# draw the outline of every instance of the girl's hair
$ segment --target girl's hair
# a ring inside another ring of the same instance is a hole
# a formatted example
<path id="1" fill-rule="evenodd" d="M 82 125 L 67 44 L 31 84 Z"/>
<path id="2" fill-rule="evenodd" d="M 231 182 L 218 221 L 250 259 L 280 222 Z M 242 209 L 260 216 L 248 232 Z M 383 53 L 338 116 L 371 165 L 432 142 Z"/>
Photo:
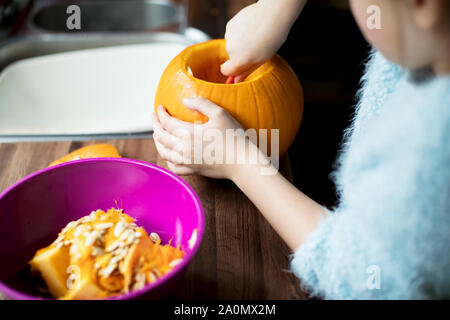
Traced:
<path id="1" fill-rule="evenodd" d="M 409 73 L 409 81 L 410 81 L 415 84 L 423 84 L 435 78 L 435 74 L 432 67 L 431 66 L 428 66 L 414 70 L 410 70 Z"/>

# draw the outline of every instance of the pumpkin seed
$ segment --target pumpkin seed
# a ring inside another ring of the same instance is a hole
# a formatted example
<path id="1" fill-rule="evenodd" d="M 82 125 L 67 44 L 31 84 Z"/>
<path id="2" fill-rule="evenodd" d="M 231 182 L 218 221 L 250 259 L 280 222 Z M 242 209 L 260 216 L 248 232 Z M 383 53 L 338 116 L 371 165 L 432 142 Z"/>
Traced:
<path id="1" fill-rule="evenodd" d="M 181 263 L 183 259 L 179 258 L 181 259 L 178 259 L 172 260 L 169 264 L 170 267 L 172 268 L 176 266 Z"/>
<path id="2" fill-rule="evenodd" d="M 115 237 L 119 237 L 122 234 L 126 227 L 125 223 L 122 221 L 118 221 L 114 229 L 114 235 Z"/>
<path id="3" fill-rule="evenodd" d="M 76 237 L 79 237 L 83 231 L 83 227 L 81 226 L 80 226 L 76 228 L 73 234 L 75 238 Z"/>
<path id="4" fill-rule="evenodd" d="M 150 278 L 150 282 L 153 282 L 157 280 L 157 279 L 153 272 L 149 272 L 148 274 Z"/>
<path id="5" fill-rule="evenodd" d="M 119 246 L 119 242 L 117 241 L 113 242 L 107 249 L 106 247 L 106 252 L 111 252 L 116 250 Z"/>
<path id="6" fill-rule="evenodd" d="M 155 243 L 158 242 L 162 241 L 161 240 L 158 234 L 154 232 L 153 231 L 150 235 L 150 239 Z"/>
<path id="7" fill-rule="evenodd" d="M 102 238 L 100 232 L 97 230 L 95 230 L 88 234 L 88 235 L 86 239 L 85 244 L 86 246 L 90 246 L 94 244 L 97 240 L 101 240 Z"/>
<path id="8" fill-rule="evenodd" d="M 101 230 L 103 230 L 108 229 L 114 225 L 113 223 L 109 222 L 105 223 L 101 223 L 94 226 L 94 229 Z"/>

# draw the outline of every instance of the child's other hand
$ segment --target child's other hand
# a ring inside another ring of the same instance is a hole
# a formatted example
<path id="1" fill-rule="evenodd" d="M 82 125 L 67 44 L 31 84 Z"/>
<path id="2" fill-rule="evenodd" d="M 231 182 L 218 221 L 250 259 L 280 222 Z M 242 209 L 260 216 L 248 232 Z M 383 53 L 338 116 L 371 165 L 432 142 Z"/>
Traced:
<path id="1" fill-rule="evenodd" d="M 286 39 L 286 34 L 281 33 L 269 21 L 265 21 L 270 13 L 266 12 L 268 6 L 263 6 L 259 3 L 255 3 L 243 9 L 227 23 L 225 36 L 226 42 L 226 49 L 230 58 L 221 67 L 221 72 L 227 76 L 235 76 L 235 82 L 241 82 L 253 71 L 273 56 Z"/>
<path id="2" fill-rule="evenodd" d="M 188 98 L 183 100 L 184 105 L 191 109 L 197 110 L 208 117 L 209 121 L 203 124 L 196 124 L 185 122 L 170 116 L 162 106 L 158 107 L 157 114 L 153 115 L 153 126 L 154 132 L 153 136 L 158 151 L 162 158 L 167 160 L 169 169 L 177 174 L 184 175 L 196 173 L 214 178 L 218 178 L 231 179 L 231 175 L 233 171 L 233 165 L 226 165 L 224 161 L 220 163 L 215 163 L 217 159 L 217 155 L 212 156 L 209 152 L 204 152 L 205 148 L 209 150 L 217 150 L 216 147 L 224 151 L 222 158 L 226 160 L 226 153 L 235 150 L 226 150 L 231 147 L 225 142 L 226 132 L 227 129 L 241 129 L 240 124 L 223 109 L 205 98 L 197 97 L 199 98 Z M 219 143 L 215 138 L 208 141 L 203 138 L 208 129 L 215 129 L 216 133 L 222 136 L 222 144 L 214 146 L 210 144 Z M 198 140 L 194 142 L 194 138 L 203 141 L 201 145 L 201 150 L 194 150 L 194 146 L 198 146 Z M 194 130 L 201 130 L 200 136 L 194 136 Z M 201 159 L 194 159 L 195 155 L 200 155 Z"/>
<path id="3" fill-rule="evenodd" d="M 235 82 L 241 82 L 252 72 L 272 57 L 285 41 L 293 23 L 303 7 L 305 0 L 284 0 L 280 1 L 268 0 L 270 1 L 261 0 L 244 8 L 227 23 L 225 36 L 226 42 L 226 49 L 230 58 L 221 67 L 221 72 L 226 76 L 235 76 Z"/>

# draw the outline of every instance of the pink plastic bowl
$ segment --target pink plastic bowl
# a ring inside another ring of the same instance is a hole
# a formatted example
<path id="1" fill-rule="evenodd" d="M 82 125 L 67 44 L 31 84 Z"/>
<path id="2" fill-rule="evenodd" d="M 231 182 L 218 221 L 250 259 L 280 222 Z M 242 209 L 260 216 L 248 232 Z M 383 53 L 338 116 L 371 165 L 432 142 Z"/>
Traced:
<path id="1" fill-rule="evenodd" d="M 172 291 L 183 274 L 201 242 L 204 230 L 204 215 L 201 203 L 195 192 L 182 179 L 170 172 L 153 164 L 128 159 L 114 158 L 101 158 L 74 161 L 41 170 L 21 180 L 0 194 L 0 291 L 10 298 L 17 299 L 40 299 L 36 289 L 27 279 L 25 270 L 29 261 L 38 249 L 48 245 L 56 238 L 59 231 L 69 222 L 80 218 L 97 209 L 105 210 L 116 206 L 116 201 L 131 216 L 137 219 L 137 224 L 144 227 L 147 232 L 157 232 L 164 243 L 172 239 L 172 244 L 181 246 L 186 252 L 185 258 L 167 275 L 138 291 L 116 297 L 114 299 L 154 298 L 164 298 Z M 197 232 L 196 241 L 189 241 L 195 229 Z"/>

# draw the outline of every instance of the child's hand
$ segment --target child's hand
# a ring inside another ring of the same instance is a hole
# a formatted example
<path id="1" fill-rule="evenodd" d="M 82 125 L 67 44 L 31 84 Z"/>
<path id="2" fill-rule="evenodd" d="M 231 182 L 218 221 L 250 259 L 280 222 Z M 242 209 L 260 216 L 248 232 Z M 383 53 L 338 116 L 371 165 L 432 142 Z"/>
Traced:
<path id="1" fill-rule="evenodd" d="M 211 143 L 218 143 L 218 140 L 204 141 L 203 136 L 208 133 L 208 129 L 215 129 L 216 133 L 220 133 L 223 139 L 221 145 L 217 146 L 223 150 L 223 159 L 226 159 L 226 154 L 232 150 L 226 150 L 232 145 L 225 143 L 226 129 L 241 129 L 240 124 L 223 109 L 210 101 L 200 97 L 197 98 L 188 98 L 183 100 L 184 105 L 192 109 L 199 111 L 208 117 L 209 121 L 203 124 L 194 124 L 182 121 L 170 116 L 162 106 L 158 106 L 157 116 L 153 115 L 153 126 L 154 132 L 153 136 L 158 151 L 162 158 L 168 161 L 168 166 L 170 170 L 177 174 L 184 175 L 196 173 L 210 177 L 230 179 L 233 171 L 233 164 L 214 163 L 218 155 L 214 155 L 215 159 L 211 156 L 210 152 L 204 152 L 205 148 L 212 151 L 216 147 Z M 198 130 L 195 138 L 203 141 L 201 150 L 194 150 L 194 145 L 198 145 L 198 140 L 194 142 L 194 130 Z M 197 153 L 201 159 L 194 159 Z M 245 139 L 243 136 L 236 139 Z"/>
<path id="2" fill-rule="evenodd" d="M 246 7 L 228 22 L 225 35 L 226 43 L 226 49 L 230 58 L 221 67 L 221 72 L 227 76 L 235 76 L 235 82 L 241 82 L 252 72 L 274 55 L 284 42 L 293 23 L 303 7 L 305 0 L 282 0 L 278 1 L 270 0 L 269 1 L 261 0 L 256 3 Z"/>

